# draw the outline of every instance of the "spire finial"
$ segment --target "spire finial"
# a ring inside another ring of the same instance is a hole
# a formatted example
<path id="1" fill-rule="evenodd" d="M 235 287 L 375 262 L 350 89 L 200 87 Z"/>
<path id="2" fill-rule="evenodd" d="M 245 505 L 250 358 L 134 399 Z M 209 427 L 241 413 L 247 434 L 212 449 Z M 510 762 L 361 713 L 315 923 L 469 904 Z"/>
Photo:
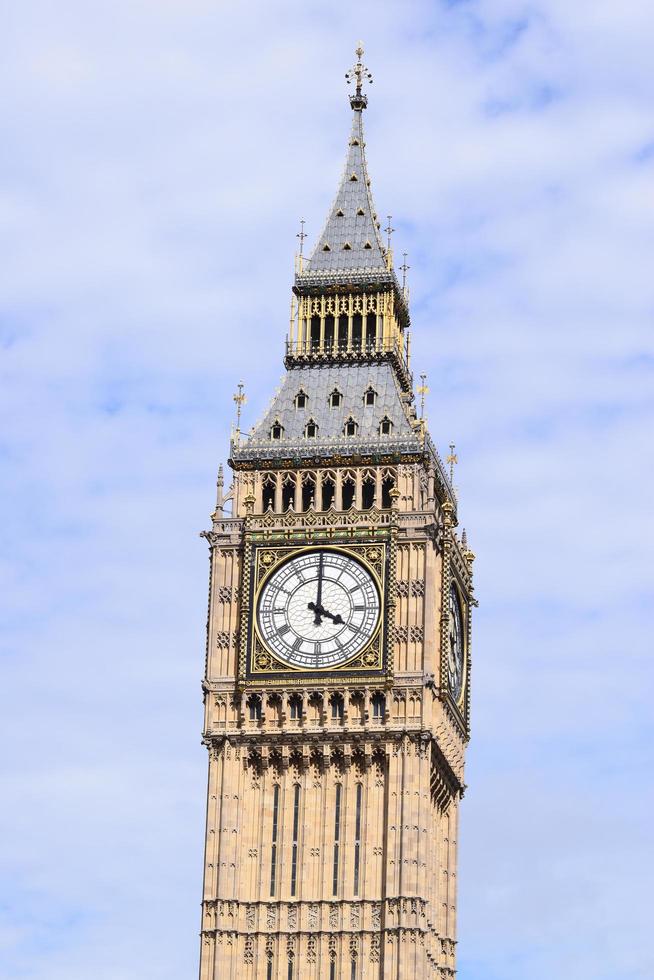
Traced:
<path id="1" fill-rule="evenodd" d="M 345 75 L 348 85 L 356 79 L 356 90 L 354 95 L 350 96 L 350 103 L 353 109 L 361 111 L 367 106 L 367 96 L 363 93 L 362 88 L 363 82 L 366 81 L 371 84 L 373 80 L 370 72 L 363 64 L 361 59 L 364 53 L 363 42 L 359 41 L 356 50 L 357 62 Z"/>
<path id="2" fill-rule="evenodd" d="M 446 461 L 449 465 L 450 469 L 450 482 L 453 487 L 454 472 L 454 468 L 457 462 L 458 462 L 458 458 L 455 452 L 455 444 L 451 442 L 449 446 L 450 450 L 450 453 L 447 457 Z"/>
<path id="3" fill-rule="evenodd" d="M 396 230 L 392 226 L 391 222 L 392 220 L 392 215 L 387 215 L 388 224 L 384 230 L 387 234 L 387 247 L 390 252 L 391 246 L 391 239 L 392 233 Z"/>
<path id="4" fill-rule="evenodd" d="M 224 495 L 224 473 L 222 464 L 219 464 L 216 486 L 216 501 L 215 514 L 218 516 L 222 516 L 224 508 L 224 504 L 225 500 Z"/>
<path id="5" fill-rule="evenodd" d="M 421 381 L 421 385 L 417 389 L 418 394 L 420 394 L 421 398 L 420 418 L 424 420 L 425 410 L 425 396 L 430 391 L 426 383 L 427 377 L 426 373 L 421 373 L 420 377 Z"/>
<path id="6" fill-rule="evenodd" d="M 242 407 L 246 400 L 246 397 L 244 393 L 244 382 L 239 382 L 237 386 L 237 391 L 233 396 L 233 401 L 235 402 L 237 414 L 236 421 L 236 439 L 238 444 L 241 429 L 240 428 Z"/>
<path id="7" fill-rule="evenodd" d="M 404 293 L 406 293 L 406 285 L 407 273 L 410 267 L 407 263 L 408 252 L 403 252 L 403 264 L 400 268 L 403 274 L 402 281 L 402 288 Z"/>
<path id="8" fill-rule="evenodd" d="M 296 236 L 300 241 L 299 250 L 299 254 L 301 258 L 303 254 L 303 247 L 304 241 L 307 236 L 304 230 L 305 223 L 305 219 L 300 219 L 301 230 Z"/>

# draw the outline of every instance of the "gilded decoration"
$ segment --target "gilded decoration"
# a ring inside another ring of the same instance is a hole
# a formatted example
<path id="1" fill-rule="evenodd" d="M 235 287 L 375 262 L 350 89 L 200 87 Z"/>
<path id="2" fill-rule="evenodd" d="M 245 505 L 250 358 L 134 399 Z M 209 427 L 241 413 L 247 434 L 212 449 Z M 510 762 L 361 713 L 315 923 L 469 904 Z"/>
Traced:
<path id="1" fill-rule="evenodd" d="M 273 547 L 259 545 L 254 539 L 252 546 L 250 585 L 250 600 L 247 607 L 242 610 L 241 629 L 247 636 L 244 680 L 272 680 L 283 675 L 308 677 L 313 674 L 320 676 L 321 672 L 315 669 L 300 670 L 292 668 L 270 649 L 261 634 L 257 619 L 257 608 L 262 589 L 276 570 L 286 561 L 300 554 L 314 551 L 318 546 L 321 551 L 331 551 L 353 558 L 370 573 L 379 591 L 380 601 L 379 621 L 371 640 L 354 656 L 345 663 L 329 668 L 329 674 L 381 674 L 386 668 L 386 638 L 388 623 L 388 594 L 390 540 L 382 541 L 373 545 L 349 540 L 339 544 L 312 543 L 299 547 L 295 544 Z"/>

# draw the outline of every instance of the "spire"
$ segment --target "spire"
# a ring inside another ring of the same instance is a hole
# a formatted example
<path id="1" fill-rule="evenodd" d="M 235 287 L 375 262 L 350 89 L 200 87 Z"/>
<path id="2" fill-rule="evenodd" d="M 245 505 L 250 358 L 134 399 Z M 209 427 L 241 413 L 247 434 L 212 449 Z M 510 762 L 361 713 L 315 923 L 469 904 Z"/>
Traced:
<path id="1" fill-rule="evenodd" d="M 356 85 L 354 94 L 350 96 L 353 118 L 345 166 L 338 191 L 319 239 L 303 270 L 305 274 L 346 274 L 371 272 L 389 274 L 387 254 L 380 235 L 380 225 L 372 198 L 366 162 L 362 114 L 367 105 L 367 98 L 362 88 L 364 82 L 372 82 L 371 74 L 361 61 L 363 48 L 360 42 L 356 52 L 359 61 L 345 74 L 349 85 L 353 80 Z"/>

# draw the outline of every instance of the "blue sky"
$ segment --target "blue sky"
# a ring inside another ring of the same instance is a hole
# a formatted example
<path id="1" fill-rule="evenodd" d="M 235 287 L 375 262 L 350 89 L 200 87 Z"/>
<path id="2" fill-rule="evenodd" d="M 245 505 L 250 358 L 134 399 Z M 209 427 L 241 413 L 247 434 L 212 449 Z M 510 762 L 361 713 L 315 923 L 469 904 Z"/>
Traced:
<path id="1" fill-rule="evenodd" d="M 366 120 L 368 159 L 378 211 L 393 214 L 396 256 L 409 252 L 414 370 L 429 374 L 428 418 L 437 445 L 457 444 L 461 515 L 475 553 L 479 604 L 474 629 L 473 722 L 461 832 L 459 980 L 633 980 L 654 977 L 650 919 L 652 868 L 652 525 L 654 82 L 651 67 L 654 8 L 643 0 L 515 0 L 208 3 L 200 0 L 140 0 L 62 4 L 26 0 L 3 7 L 0 185 L 0 459 L 2 627 L 0 870 L 0 973 L 14 980 L 176 980 L 196 974 L 206 761 L 199 739 L 208 556 L 196 533 L 208 524 L 217 464 L 226 457 L 235 384 L 247 383 L 246 424 L 254 423 L 279 381 L 299 218 L 317 236 L 340 174 L 350 119 L 343 76 L 360 36 L 374 77 Z"/>

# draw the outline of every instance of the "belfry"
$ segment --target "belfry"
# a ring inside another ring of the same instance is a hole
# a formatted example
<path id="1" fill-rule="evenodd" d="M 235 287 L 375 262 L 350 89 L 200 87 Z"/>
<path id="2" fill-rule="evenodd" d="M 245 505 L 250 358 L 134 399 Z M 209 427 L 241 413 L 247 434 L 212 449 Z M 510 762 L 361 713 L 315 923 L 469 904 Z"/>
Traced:
<path id="1" fill-rule="evenodd" d="M 396 278 L 389 239 L 384 242 L 367 171 L 363 125 L 368 75 L 358 47 L 356 64 L 350 72 L 352 121 L 343 176 L 320 237 L 309 257 L 300 254 L 294 279 L 291 323 L 285 351 L 286 378 L 260 422 L 243 438 L 238 424 L 231 446 L 232 488 L 224 496 L 221 472 L 211 529 L 203 534 L 210 546 L 210 589 L 204 695 L 204 736 L 209 762 L 200 980 L 337 980 L 443 978 L 455 976 L 457 831 L 469 721 L 470 635 L 473 554 L 457 531 L 457 501 L 452 481 L 417 410 L 409 361 L 407 289 Z"/>

